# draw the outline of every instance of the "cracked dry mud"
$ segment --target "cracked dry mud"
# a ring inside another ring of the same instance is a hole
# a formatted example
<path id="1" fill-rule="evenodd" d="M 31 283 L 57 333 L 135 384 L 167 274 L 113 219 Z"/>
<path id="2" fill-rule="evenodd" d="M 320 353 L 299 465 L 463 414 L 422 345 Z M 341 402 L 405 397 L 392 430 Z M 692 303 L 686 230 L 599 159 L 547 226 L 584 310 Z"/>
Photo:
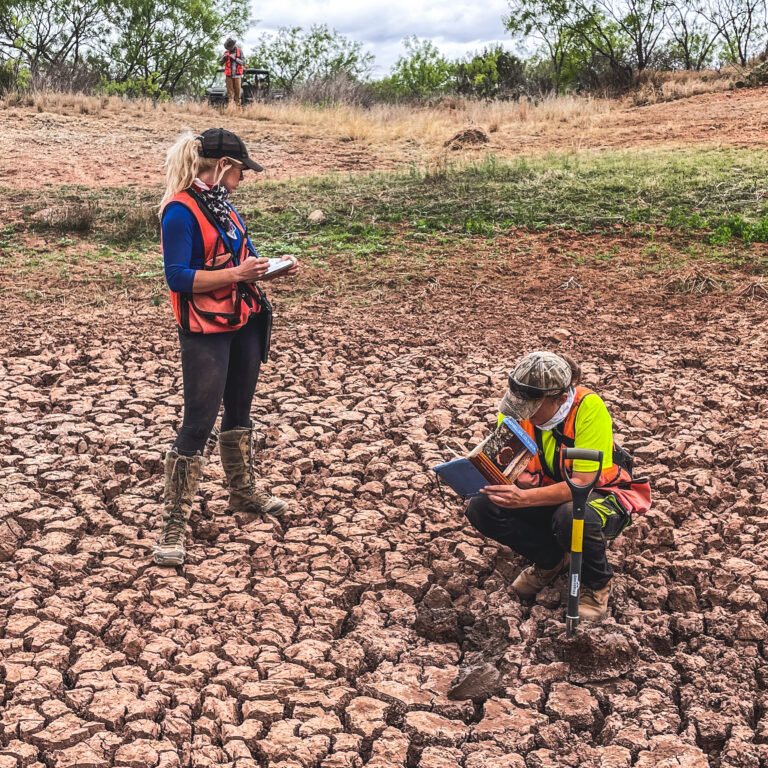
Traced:
<path id="1" fill-rule="evenodd" d="M 253 405 L 264 476 L 293 506 L 285 519 L 236 519 L 228 514 L 218 455 L 211 454 L 193 521 L 187 566 L 164 570 L 149 563 L 161 492 L 161 454 L 173 438 L 181 407 L 178 355 L 167 305 L 153 308 L 117 297 L 109 312 L 68 304 L 43 321 L 33 305 L 12 305 L 1 381 L 0 522 L 0 768 L 208 767 L 333 768 L 417 766 L 424 768 L 624 768 L 757 768 L 768 765 L 766 618 L 768 583 L 766 459 L 766 308 L 756 302 L 738 306 L 729 297 L 662 297 L 649 283 L 642 298 L 608 290 L 609 273 L 595 271 L 591 293 L 553 306 L 548 290 L 520 291 L 511 280 L 469 293 L 450 287 L 362 310 L 326 301 L 284 310 L 279 318 L 273 362 L 266 368 Z M 564 638 L 562 580 L 525 606 L 509 594 L 522 559 L 469 530 L 455 501 L 443 505 L 424 469 L 445 456 L 451 437 L 472 443 L 490 424 L 508 363 L 520 349 L 554 345 L 584 360 L 588 383 L 602 391 L 614 413 L 617 433 L 654 482 L 655 508 L 609 548 L 617 576 L 610 618 L 599 628 L 586 624 L 570 642 Z M 490 661 L 501 673 L 479 700 L 453 700 L 447 694 L 465 667 Z M 549 333 L 565 325 L 574 335 L 558 346 Z M 531 322 L 546 310 L 548 323 Z"/>

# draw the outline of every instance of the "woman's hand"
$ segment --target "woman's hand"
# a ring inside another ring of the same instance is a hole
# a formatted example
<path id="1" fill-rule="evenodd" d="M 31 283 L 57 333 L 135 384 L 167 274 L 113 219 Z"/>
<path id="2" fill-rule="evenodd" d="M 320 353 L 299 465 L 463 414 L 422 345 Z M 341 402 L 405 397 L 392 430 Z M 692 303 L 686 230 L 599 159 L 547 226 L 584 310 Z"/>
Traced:
<path id="1" fill-rule="evenodd" d="M 290 260 L 294 262 L 293 267 L 280 274 L 288 276 L 294 276 L 299 271 L 300 267 L 299 263 L 297 258 L 292 256 L 284 256 L 280 261 Z"/>
<path id="2" fill-rule="evenodd" d="M 515 508 L 531 506 L 529 498 L 528 490 L 520 488 L 514 485 L 499 485 L 495 486 L 487 486 L 481 489 L 480 492 L 487 495 L 488 499 L 499 507 L 506 508 Z"/>
<path id="3" fill-rule="evenodd" d="M 286 276 L 294 276 L 299 270 L 300 266 L 296 257 L 285 255 L 280 259 L 280 263 L 287 261 L 293 262 L 293 266 L 286 270 L 269 276 L 265 278 L 265 281 L 269 281 L 278 278 Z"/>
<path id="4" fill-rule="evenodd" d="M 241 264 L 234 268 L 235 276 L 237 282 L 252 282 L 261 278 L 269 267 L 269 260 L 266 258 L 256 258 L 252 256 L 248 256 Z"/>

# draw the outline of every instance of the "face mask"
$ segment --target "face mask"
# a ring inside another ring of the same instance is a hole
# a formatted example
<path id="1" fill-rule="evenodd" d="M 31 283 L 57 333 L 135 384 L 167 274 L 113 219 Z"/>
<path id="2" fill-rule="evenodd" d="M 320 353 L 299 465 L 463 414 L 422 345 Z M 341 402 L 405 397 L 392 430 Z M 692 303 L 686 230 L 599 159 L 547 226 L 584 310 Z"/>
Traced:
<path id="1" fill-rule="evenodd" d="M 552 429 L 564 420 L 567 416 L 575 400 L 575 390 L 572 386 L 568 391 L 568 396 L 566 400 L 551 419 L 544 424 L 537 426 L 540 431 L 548 431 Z"/>

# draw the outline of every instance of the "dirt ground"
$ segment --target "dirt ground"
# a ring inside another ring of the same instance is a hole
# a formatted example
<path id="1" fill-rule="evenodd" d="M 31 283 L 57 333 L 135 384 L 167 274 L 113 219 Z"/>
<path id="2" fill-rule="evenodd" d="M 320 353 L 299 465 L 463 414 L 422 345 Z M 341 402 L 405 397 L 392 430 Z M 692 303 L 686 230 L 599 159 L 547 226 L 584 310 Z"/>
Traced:
<path id="1" fill-rule="evenodd" d="M 764 285 L 733 272 L 731 290 L 698 296 L 669 292 L 668 274 L 636 272 L 643 244 L 626 237 L 616 262 L 558 259 L 559 246 L 576 239 L 585 256 L 606 246 L 568 233 L 519 234 L 532 246 L 493 267 L 455 265 L 411 282 L 403 292 L 318 293 L 299 302 L 278 286 L 271 292 L 278 310 L 272 360 L 264 369 L 252 408 L 262 480 L 291 504 L 285 518 L 250 519 L 228 514 L 217 448 L 211 445 L 182 569 L 158 569 L 149 558 L 160 523 L 162 460 L 180 422 L 182 401 L 178 347 L 168 302 L 153 307 L 145 284 L 90 287 L 75 275 L 62 291 L 24 300 L 27 283 L 6 268 L 0 278 L 7 313 L 0 334 L 0 607 L 0 768 L 639 768 L 766 768 L 768 764 L 768 486 L 768 384 L 768 307 Z M 600 625 L 584 624 L 571 641 L 564 634 L 564 578 L 526 605 L 508 587 L 525 562 L 469 529 L 458 499 L 440 499 L 429 471 L 459 442 L 471 447 L 491 425 L 511 361 L 534 347 L 565 351 L 584 363 L 585 383 L 601 393 L 613 414 L 615 432 L 654 487 L 654 508 L 608 548 L 616 576 L 609 617 Z M 21 113 L 0 112 L 0 156 L 19 184 L 61 182 L 157 183 L 155 160 L 180 125 L 120 125 L 91 117 Z M 761 144 L 767 95 L 740 92 L 701 97 L 696 119 L 689 100 L 615 114 L 594 141 L 620 147 L 630 131 L 636 144 L 714 140 L 742 145 Z M 319 142 L 270 133 L 279 176 L 366 165 L 345 145 L 318 154 Z M 485 673 L 468 700 L 447 693 L 473 669 Z M 8 147 L 31 137 L 39 149 L 9 161 Z M 320 270 L 300 279 L 322 282 Z"/>
<path id="2" fill-rule="evenodd" d="M 766 450 L 767 305 L 744 297 L 664 295 L 662 279 L 620 282 L 604 267 L 552 268 L 542 280 L 532 268 L 541 254 L 532 253 L 484 284 L 457 273 L 416 287 L 397 301 L 363 307 L 319 299 L 289 306 L 280 299 L 273 360 L 264 370 L 253 408 L 262 475 L 292 506 L 284 519 L 242 519 L 228 514 L 217 450 L 211 449 L 184 568 L 163 570 L 150 564 L 162 484 L 161 457 L 173 438 L 181 413 L 180 369 L 170 310 L 122 296 L 103 310 L 56 302 L 45 317 L 31 304 L 11 299 L 3 342 L 10 351 L 0 362 L 0 491 L 2 495 L 0 550 L 0 767 L 71 768 L 182 766 L 499 768 L 618 767 L 757 768 L 768 765 L 766 601 L 768 597 Z M 586 623 L 571 642 L 563 636 L 564 578 L 528 606 L 511 595 L 509 585 L 523 559 L 474 533 L 463 519 L 461 504 L 434 491 L 428 468 L 445 457 L 454 437 L 472 445 L 492 420 L 507 368 L 520 348 L 564 349 L 584 362 L 587 383 L 605 395 L 619 437 L 654 483 L 655 507 L 609 548 L 616 577 L 610 617 L 599 628 Z M 484 663 L 490 673 L 473 701 L 449 699 L 448 691 L 468 670 Z M 584 291 L 557 289 L 572 275 Z"/>
<path id="3" fill-rule="evenodd" d="M 383 145 L 370 140 L 348 141 L 311 127 L 243 118 L 227 114 L 212 116 L 126 108 L 119 113 L 71 114 L 72 110 L 38 112 L 36 108 L 18 107 L 0 110 L 0 175 L 5 186 L 37 187 L 44 184 L 125 185 L 153 186 L 162 182 L 162 163 L 166 149 L 184 129 L 201 130 L 220 123 L 241 135 L 252 153 L 266 167 L 266 178 L 276 179 L 336 171 L 368 171 L 418 165 L 432 158 L 438 147 L 425 146 L 418 135 Z M 488 151 L 504 157 L 534 152 L 696 144 L 746 147 L 765 145 L 768 122 L 768 90 L 746 89 L 703 95 L 640 107 L 618 105 L 606 114 L 597 114 L 585 124 L 574 125 L 567 120 L 546 124 L 506 123 L 489 136 L 489 143 L 460 152 L 449 152 L 452 159 Z M 450 140 L 453 130 L 440 140 Z"/>

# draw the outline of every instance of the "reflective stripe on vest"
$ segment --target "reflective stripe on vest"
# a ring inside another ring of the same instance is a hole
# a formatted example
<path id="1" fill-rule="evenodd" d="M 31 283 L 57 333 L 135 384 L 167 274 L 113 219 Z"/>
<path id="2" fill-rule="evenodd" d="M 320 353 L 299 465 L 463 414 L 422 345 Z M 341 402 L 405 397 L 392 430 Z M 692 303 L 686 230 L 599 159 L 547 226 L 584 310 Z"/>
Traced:
<path id="1" fill-rule="evenodd" d="M 560 453 L 562 446 L 573 447 L 575 440 L 575 422 L 580 405 L 587 395 L 594 394 L 592 390 L 580 386 L 575 389 L 575 396 L 573 404 L 563 423 L 552 430 L 555 441 L 555 449 L 553 457 L 553 466 L 551 471 L 546 462 L 540 433 L 528 419 L 520 422 L 525 431 L 536 441 L 540 450 L 528 465 L 528 471 L 542 474 L 542 485 L 550 485 L 563 481 L 560 472 Z M 629 473 L 614 464 L 611 468 L 601 473 L 597 487 L 602 488 L 631 481 Z M 566 471 L 572 472 L 572 461 L 566 461 Z"/>
<path id="2" fill-rule="evenodd" d="M 170 291 L 172 308 L 177 322 L 181 328 L 192 332 L 213 333 L 237 330 L 246 323 L 251 313 L 259 311 L 260 307 L 254 299 L 254 295 L 243 286 L 234 282 L 229 285 L 204 293 L 182 293 Z M 244 257 L 247 245 L 247 236 L 243 226 L 234 212 L 230 210 L 230 216 L 235 226 L 241 234 L 241 243 L 239 253 L 233 254 L 220 231 L 209 219 L 189 192 L 183 190 L 167 202 L 180 202 L 194 215 L 201 231 L 204 247 L 203 270 L 217 270 L 231 268 L 238 265 Z"/>
<path id="3" fill-rule="evenodd" d="M 232 77 L 232 62 L 233 58 L 242 60 L 242 55 L 240 47 L 236 47 L 234 51 L 227 51 L 229 55 L 226 60 L 224 72 L 225 77 Z M 235 67 L 235 75 L 243 75 L 243 66 L 242 61 L 239 61 Z"/>

